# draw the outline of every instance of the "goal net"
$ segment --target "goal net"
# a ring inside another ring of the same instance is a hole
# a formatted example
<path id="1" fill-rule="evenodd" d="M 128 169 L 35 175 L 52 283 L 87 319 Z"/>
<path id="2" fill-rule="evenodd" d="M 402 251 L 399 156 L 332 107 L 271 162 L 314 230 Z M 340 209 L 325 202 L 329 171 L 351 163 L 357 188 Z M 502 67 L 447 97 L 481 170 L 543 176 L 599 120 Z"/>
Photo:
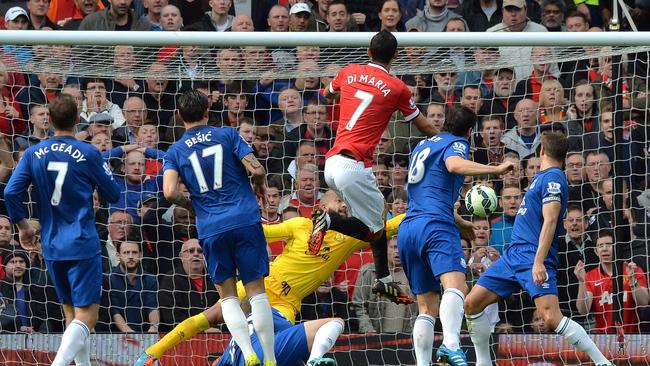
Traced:
<path id="1" fill-rule="evenodd" d="M 4 187 L 26 148 L 52 136 L 46 105 L 59 92 L 75 96 L 81 116 L 76 135 L 104 152 L 116 178 L 126 186 L 117 205 L 95 200 L 95 215 L 102 248 L 104 279 L 99 323 L 92 338 L 93 359 L 100 365 L 130 365 L 142 351 L 183 320 L 209 307 L 219 298 L 203 269 L 192 215 L 165 201 L 156 183 L 166 149 L 185 132 L 176 110 L 176 96 L 188 89 L 199 88 L 210 97 L 209 125 L 236 128 L 268 171 L 269 205 L 261 209 L 264 222 L 271 225 L 294 216 L 309 217 L 327 188 L 322 175 L 325 154 L 335 141 L 340 104 L 323 99 L 319 93 L 342 67 L 352 63 L 368 63 L 367 47 L 328 47 L 304 44 L 298 47 L 236 46 L 174 45 L 173 38 L 164 46 L 13 45 L 0 54 L 0 132 L 0 177 Z M 402 48 L 390 71 L 408 85 L 418 106 L 432 124 L 443 126 L 445 109 L 458 103 L 474 110 L 478 117 L 471 141 L 474 161 L 493 165 L 511 159 L 518 168 L 505 176 L 488 176 L 465 180 L 460 197 L 475 183 L 492 184 L 499 197 L 499 210 L 487 219 L 474 218 L 476 239 L 464 242 L 469 288 L 508 246 L 514 217 L 524 194 L 539 168 L 539 132 L 548 128 L 566 132 L 571 145 L 564 170 L 571 188 L 569 209 L 562 223 L 567 233 L 558 239 L 559 259 L 557 278 L 561 310 L 585 327 L 608 358 L 635 365 L 648 365 L 649 321 L 648 295 L 650 191 L 648 187 L 648 47 L 594 46 L 551 47 L 543 46 L 429 47 L 429 42 Z M 339 365 L 395 365 L 415 363 L 411 335 L 418 305 L 396 305 L 370 294 L 374 275 L 369 248 L 352 254 L 329 279 L 304 299 L 297 321 L 336 316 L 345 319 L 346 328 L 333 353 Z M 0 208 L 0 363 L 7 365 L 49 365 L 58 347 L 65 321 L 41 254 L 21 252 L 3 201 Z M 542 365 L 581 364 L 589 360 L 545 326 L 527 294 L 517 293 L 487 309 L 493 325 L 492 358 L 500 365 Z M 373 170 L 393 218 L 406 210 L 407 183 L 409 151 L 424 137 L 398 114 L 393 117 L 376 150 Z M 220 356 L 229 342 L 228 330 L 219 326 L 176 347 L 162 359 L 162 365 L 206 365 Z M 388 259 L 396 278 L 408 286 L 391 239 Z M 460 340 L 471 364 L 475 354 L 464 324 Z M 37 208 L 30 193 L 24 199 L 34 225 L 38 228 Z M 285 241 L 269 243 L 270 258 L 282 256 Z M 605 234 L 617 228 L 616 240 L 607 242 Z M 435 346 L 441 343 L 441 326 L 437 321 Z M 136 243 L 136 255 L 129 254 L 126 243 Z M 611 275 L 613 264 L 626 268 Z M 458 212 L 467 215 L 462 203 Z"/>

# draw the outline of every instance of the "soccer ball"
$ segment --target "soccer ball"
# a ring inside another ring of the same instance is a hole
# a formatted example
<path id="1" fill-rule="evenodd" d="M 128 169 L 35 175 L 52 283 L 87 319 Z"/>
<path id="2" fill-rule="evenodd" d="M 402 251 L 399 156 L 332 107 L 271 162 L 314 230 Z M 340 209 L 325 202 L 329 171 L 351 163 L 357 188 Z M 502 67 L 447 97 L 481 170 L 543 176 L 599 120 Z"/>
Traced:
<path id="1" fill-rule="evenodd" d="M 497 197 L 495 192 L 491 187 L 480 184 L 472 187 L 466 194 L 465 199 L 466 208 L 472 215 L 480 217 L 486 217 L 496 210 L 497 206 Z"/>

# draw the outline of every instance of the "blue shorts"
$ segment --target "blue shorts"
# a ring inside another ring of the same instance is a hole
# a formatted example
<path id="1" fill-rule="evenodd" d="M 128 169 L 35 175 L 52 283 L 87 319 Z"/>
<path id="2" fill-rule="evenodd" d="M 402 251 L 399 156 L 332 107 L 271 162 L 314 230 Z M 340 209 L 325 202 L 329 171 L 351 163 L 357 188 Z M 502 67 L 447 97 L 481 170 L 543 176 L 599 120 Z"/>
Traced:
<path id="1" fill-rule="evenodd" d="M 458 229 L 454 226 L 447 223 L 443 223 L 426 218 L 417 218 L 401 222 L 398 231 L 398 250 L 402 266 L 408 279 L 411 290 L 416 295 L 428 292 L 441 292 L 440 275 L 449 272 L 466 272 L 466 266 Z"/>
<path id="2" fill-rule="evenodd" d="M 273 310 L 274 320 L 275 342 L 274 346 L 277 365 L 298 366 L 302 366 L 308 359 L 310 353 L 308 347 L 306 332 L 303 324 L 293 325 L 275 309 Z M 223 355 L 213 366 L 223 366 L 227 365 L 238 366 L 242 366 L 246 363 L 244 357 L 239 347 L 231 340 Z M 263 350 L 255 332 L 251 337 L 252 346 L 255 352 L 263 363 Z"/>
<path id="3" fill-rule="evenodd" d="M 46 260 L 46 265 L 60 302 L 66 304 L 76 307 L 85 307 L 94 304 L 99 304 L 101 299 L 102 283 L 103 276 L 102 267 L 102 259 L 100 254 L 91 258 L 82 260 Z"/>
<path id="4" fill-rule="evenodd" d="M 219 284 L 229 278 L 235 278 L 237 271 L 244 284 L 267 276 L 269 272 L 269 262 L 266 241 L 261 223 L 220 233 L 201 240 L 209 274 L 214 284 Z"/>
<path id="5" fill-rule="evenodd" d="M 487 269 L 487 271 L 480 276 L 477 284 L 496 294 L 501 298 L 505 298 L 522 289 L 528 292 L 532 299 L 546 295 L 558 295 L 557 286 L 557 267 L 549 263 L 545 263 L 548 276 L 548 280 L 540 286 L 536 285 L 533 281 L 532 274 L 532 269 L 537 248 L 538 247 L 532 246 L 509 245 L 504 251 L 504 255 Z"/>

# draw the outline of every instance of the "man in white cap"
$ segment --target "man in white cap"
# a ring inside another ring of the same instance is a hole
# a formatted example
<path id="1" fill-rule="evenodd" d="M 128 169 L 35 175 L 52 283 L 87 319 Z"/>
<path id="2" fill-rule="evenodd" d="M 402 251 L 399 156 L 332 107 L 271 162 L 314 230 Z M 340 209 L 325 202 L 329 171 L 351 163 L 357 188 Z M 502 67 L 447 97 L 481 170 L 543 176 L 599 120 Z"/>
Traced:
<path id="1" fill-rule="evenodd" d="M 29 23 L 29 19 L 27 11 L 21 7 L 15 6 L 16 7 L 9 8 L 5 14 L 5 26 L 7 30 L 27 30 Z"/>
<path id="2" fill-rule="evenodd" d="M 290 8 L 289 15 L 290 15 L 289 22 L 289 31 L 294 32 L 305 32 L 309 26 L 311 21 L 311 11 L 309 5 L 305 3 L 296 3 Z"/>
<path id="3" fill-rule="evenodd" d="M 502 22 L 485 30 L 488 32 L 547 32 L 548 30 L 542 25 L 528 19 L 526 0 L 504 0 L 502 8 Z M 515 67 L 515 76 L 517 80 L 522 80 L 532 73 L 531 47 L 500 47 L 500 55 L 502 60 L 506 60 L 511 63 L 516 62 L 521 65 L 528 65 Z M 554 74 L 558 72 L 556 65 L 554 70 L 552 70 Z"/>

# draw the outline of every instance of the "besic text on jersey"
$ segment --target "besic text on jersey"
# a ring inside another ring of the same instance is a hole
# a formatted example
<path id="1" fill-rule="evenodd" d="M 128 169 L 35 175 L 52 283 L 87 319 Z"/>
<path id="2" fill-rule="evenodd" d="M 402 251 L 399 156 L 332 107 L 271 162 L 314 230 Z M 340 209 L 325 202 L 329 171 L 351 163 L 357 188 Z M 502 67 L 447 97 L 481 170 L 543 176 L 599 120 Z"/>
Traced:
<path id="1" fill-rule="evenodd" d="M 69 154 L 78 163 L 86 160 L 84 155 L 79 150 L 75 148 L 71 145 L 64 143 L 54 143 L 50 147 L 46 146 L 40 147 L 38 150 L 34 151 L 34 154 L 39 160 L 51 151 L 55 151 L 62 152 Z"/>
<path id="2" fill-rule="evenodd" d="M 212 132 L 203 133 L 199 132 L 195 136 L 189 137 L 184 141 L 187 146 L 191 147 L 195 144 L 204 142 L 211 141 L 212 136 Z"/>

